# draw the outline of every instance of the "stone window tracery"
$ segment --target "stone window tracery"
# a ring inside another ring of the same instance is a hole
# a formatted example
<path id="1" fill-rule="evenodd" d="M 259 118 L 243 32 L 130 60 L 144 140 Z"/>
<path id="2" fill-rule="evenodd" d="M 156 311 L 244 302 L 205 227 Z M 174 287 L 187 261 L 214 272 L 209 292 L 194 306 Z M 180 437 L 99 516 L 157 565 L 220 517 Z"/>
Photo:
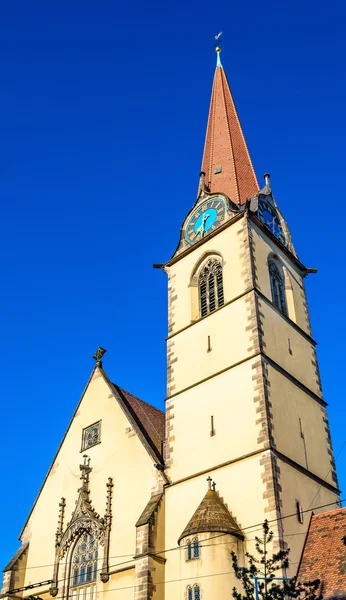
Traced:
<path id="1" fill-rule="evenodd" d="M 101 434 L 101 421 L 99 421 L 83 429 L 82 440 L 82 451 L 83 451 L 101 442 L 100 438 Z"/>
<path id="2" fill-rule="evenodd" d="M 97 573 L 98 549 L 98 543 L 94 535 L 86 532 L 81 535 L 81 536 L 77 542 L 72 554 L 71 567 L 71 587 L 74 588 L 78 586 L 89 585 L 96 581 Z"/>
<path id="3" fill-rule="evenodd" d="M 286 299 L 285 284 L 284 277 L 279 268 L 277 264 L 273 259 L 269 259 L 268 262 L 270 281 L 272 297 L 273 304 L 278 308 L 286 315 L 288 315 L 287 304 Z"/>
<path id="4" fill-rule="evenodd" d="M 200 272 L 198 279 L 199 296 L 200 316 L 203 317 L 212 312 L 224 304 L 223 276 L 222 269 L 222 265 L 220 261 L 216 259 L 209 259 Z"/>

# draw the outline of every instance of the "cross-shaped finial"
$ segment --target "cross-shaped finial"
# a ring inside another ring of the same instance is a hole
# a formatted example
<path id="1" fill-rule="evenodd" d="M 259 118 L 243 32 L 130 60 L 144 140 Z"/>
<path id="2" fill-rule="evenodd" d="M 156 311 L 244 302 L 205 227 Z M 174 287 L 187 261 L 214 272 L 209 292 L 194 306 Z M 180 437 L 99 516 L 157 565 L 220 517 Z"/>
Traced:
<path id="1" fill-rule="evenodd" d="M 92 358 L 96 361 L 96 365 L 100 367 L 102 367 L 102 359 L 103 355 L 107 352 L 107 350 L 99 346 Z"/>
<path id="2" fill-rule="evenodd" d="M 211 489 L 212 479 L 209 475 L 207 479 L 208 484 L 208 488 L 209 492 Z"/>
<path id="3" fill-rule="evenodd" d="M 87 489 L 88 488 L 89 480 L 89 475 L 92 470 L 90 466 L 90 459 L 87 455 L 83 455 L 84 460 L 84 464 L 80 465 L 80 469 L 82 472 L 81 479 L 83 483 L 83 488 Z"/>
<path id="4" fill-rule="evenodd" d="M 213 481 L 212 486 L 213 491 L 215 492 L 216 490 L 216 483 L 217 482 Z"/>

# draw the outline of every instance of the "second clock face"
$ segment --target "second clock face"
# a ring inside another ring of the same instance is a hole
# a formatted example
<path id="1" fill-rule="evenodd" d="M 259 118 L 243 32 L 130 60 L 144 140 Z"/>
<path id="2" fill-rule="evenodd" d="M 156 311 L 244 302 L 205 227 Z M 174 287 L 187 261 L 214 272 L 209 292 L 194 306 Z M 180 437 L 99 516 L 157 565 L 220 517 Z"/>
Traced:
<path id="1" fill-rule="evenodd" d="M 281 243 L 285 244 L 286 242 L 284 233 L 281 224 L 280 220 L 276 211 L 274 207 L 268 202 L 260 197 L 258 209 L 258 217 L 262 222 L 273 234 Z"/>
<path id="2" fill-rule="evenodd" d="M 192 245 L 216 229 L 221 223 L 224 218 L 226 211 L 226 205 L 223 199 L 217 197 L 208 200 L 198 207 L 191 216 L 186 226 L 185 235 L 186 240 Z"/>

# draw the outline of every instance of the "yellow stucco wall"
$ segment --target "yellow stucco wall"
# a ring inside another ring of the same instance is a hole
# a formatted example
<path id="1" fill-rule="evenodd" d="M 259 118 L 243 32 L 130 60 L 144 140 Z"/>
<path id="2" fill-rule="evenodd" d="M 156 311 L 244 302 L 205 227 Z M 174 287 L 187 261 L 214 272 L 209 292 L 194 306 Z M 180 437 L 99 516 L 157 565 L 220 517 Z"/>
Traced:
<path id="1" fill-rule="evenodd" d="M 25 585 L 51 578 L 53 570 L 55 533 L 57 527 L 59 503 L 62 496 L 66 499 L 65 527 L 74 509 L 81 483 L 79 466 L 82 462 L 81 443 L 83 429 L 102 418 L 101 443 L 84 452 L 91 458 L 90 497 L 94 508 L 102 517 L 106 506 L 106 485 L 108 478 L 112 477 L 114 482 L 112 508 L 113 518 L 110 541 L 110 570 L 116 569 L 119 564 L 132 559 L 135 553 L 135 524 L 148 501 L 157 481 L 157 472 L 150 457 L 138 437 L 126 431 L 130 424 L 100 373 L 96 370 L 73 420 L 23 533 L 22 539 L 30 542 L 25 580 Z M 133 578 L 131 572 L 125 575 L 112 575 L 110 581 Z M 103 583 L 98 580 L 97 587 L 102 590 Z M 48 565 L 38 569 L 37 565 Z"/>

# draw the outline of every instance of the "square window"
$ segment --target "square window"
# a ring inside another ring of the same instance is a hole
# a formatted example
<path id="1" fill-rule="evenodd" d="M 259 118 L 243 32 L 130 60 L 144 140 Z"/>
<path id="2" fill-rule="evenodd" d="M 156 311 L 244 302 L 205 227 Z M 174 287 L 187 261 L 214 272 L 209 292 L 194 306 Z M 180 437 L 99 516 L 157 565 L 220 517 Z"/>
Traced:
<path id="1" fill-rule="evenodd" d="M 88 427 L 83 429 L 82 440 L 82 445 L 81 452 L 97 444 L 101 441 L 100 439 L 101 425 L 101 421 L 93 424 Z"/>

